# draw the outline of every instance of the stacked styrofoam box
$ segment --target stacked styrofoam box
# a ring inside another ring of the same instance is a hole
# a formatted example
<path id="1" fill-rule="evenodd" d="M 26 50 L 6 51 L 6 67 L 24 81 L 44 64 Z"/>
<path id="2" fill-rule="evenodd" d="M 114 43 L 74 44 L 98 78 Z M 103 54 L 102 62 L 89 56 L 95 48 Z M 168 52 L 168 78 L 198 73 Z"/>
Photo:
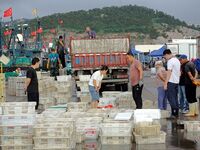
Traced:
<path id="1" fill-rule="evenodd" d="M 33 126 L 35 123 L 35 107 L 36 103 L 34 102 L 9 102 L 5 103 L 2 103 L 2 106 L 1 104 L 3 115 L 0 116 L 0 134 L 1 140 L 0 138 L 0 143 L 2 150 L 10 150 L 14 149 L 27 150 L 32 150 L 33 148 Z"/>
<path id="2" fill-rule="evenodd" d="M 88 117 L 99 117 L 108 118 L 109 114 L 109 113 L 111 109 L 90 109 L 86 112 L 85 116 Z"/>
<path id="3" fill-rule="evenodd" d="M 80 97 L 81 102 L 89 102 L 87 103 L 91 102 L 91 97 L 89 92 L 80 92 L 78 96 L 79 97 Z"/>
<path id="4" fill-rule="evenodd" d="M 60 82 L 62 81 L 57 81 L 55 85 L 56 85 L 57 91 L 55 95 L 56 100 L 56 104 L 65 104 L 71 101 L 72 95 L 72 82 L 70 81 L 66 81 Z"/>
<path id="5" fill-rule="evenodd" d="M 171 112 L 167 110 L 160 110 L 161 118 L 162 119 L 169 118 L 171 114 Z"/>
<path id="6" fill-rule="evenodd" d="M 16 77 L 9 77 L 8 80 L 8 94 L 14 96 L 16 95 Z"/>
<path id="7" fill-rule="evenodd" d="M 98 105 L 99 107 L 103 107 L 108 105 L 112 105 L 113 107 L 117 107 L 118 99 L 120 98 L 116 97 L 102 97 L 104 98 L 100 98 L 99 101 Z"/>
<path id="8" fill-rule="evenodd" d="M 5 81 L 5 75 L 2 73 L 0 73 L 0 102 L 4 102 L 6 98 L 6 94 Z"/>
<path id="9" fill-rule="evenodd" d="M 15 78 L 16 80 L 16 96 L 26 96 L 24 89 L 25 87 L 25 82 L 26 78 L 24 77 L 19 77 Z"/>
<path id="10" fill-rule="evenodd" d="M 40 109 L 45 110 L 52 106 L 56 105 L 56 102 L 54 97 L 41 97 L 39 101 L 40 107 Z"/>
<path id="11" fill-rule="evenodd" d="M 97 140 L 89 140 L 87 141 L 82 142 L 84 143 L 78 144 L 76 146 L 76 150 L 102 150 L 101 147 L 101 145 L 99 141 Z"/>
<path id="12" fill-rule="evenodd" d="M 56 91 L 55 82 L 53 77 L 43 77 L 39 80 L 38 81 L 39 91 L 40 97 L 52 97 Z"/>
<path id="13" fill-rule="evenodd" d="M 100 125 L 100 124 L 103 120 L 103 118 L 101 117 L 87 117 L 83 118 L 78 118 L 76 121 L 76 132 L 77 142 L 79 138 L 79 135 L 83 135 L 83 140 L 97 140 L 99 135 Z"/>
<path id="14" fill-rule="evenodd" d="M 70 112 L 86 112 L 89 108 L 89 106 L 87 102 L 71 102 L 67 104 L 68 110 Z"/>
<path id="15" fill-rule="evenodd" d="M 139 122 L 135 124 L 134 133 L 133 131 L 134 139 L 136 144 L 158 144 L 165 143 L 166 135 L 166 133 L 160 130 L 161 128 L 160 124 L 158 122 L 152 121 L 154 122 Z"/>
<path id="16" fill-rule="evenodd" d="M 101 135 L 100 133 L 101 141 L 102 145 L 113 144 L 119 144 L 123 145 L 123 144 L 127 145 L 132 143 L 132 134 L 133 124 L 130 122 L 126 122 L 114 121 L 114 120 L 110 122 L 105 122 L 101 124 Z"/>
<path id="17" fill-rule="evenodd" d="M 34 149 L 42 150 L 47 149 L 64 149 L 68 150 L 76 148 L 75 147 L 75 122 L 73 119 L 67 118 L 63 118 L 61 114 L 62 111 L 57 110 L 54 110 L 54 114 L 57 111 L 59 115 L 56 115 L 54 116 L 47 113 L 45 114 L 42 113 L 37 119 L 37 123 L 34 128 Z M 50 112 L 53 110 L 49 110 Z"/>
<path id="18" fill-rule="evenodd" d="M 89 81 L 76 81 L 78 87 L 80 87 L 80 91 L 83 92 L 89 92 Z"/>
<path id="19" fill-rule="evenodd" d="M 117 107 L 122 108 L 128 108 L 132 109 L 136 108 L 136 106 L 132 96 L 132 92 L 124 92 L 120 93 L 119 99 L 118 104 L 119 102 L 119 106 Z"/>
<path id="20" fill-rule="evenodd" d="M 80 92 L 78 96 L 79 97 L 80 97 L 81 102 L 91 102 L 91 97 L 89 91 L 89 82 L 91 75 L 79 75 L 79 81 L 76 81 L 77 86 L 80 87 Z"/>
<path id="21" fill-rule="evenodd" d="M 188 132 L 200 132 L 200 121 L 184 121 L 184 129 Z"/>

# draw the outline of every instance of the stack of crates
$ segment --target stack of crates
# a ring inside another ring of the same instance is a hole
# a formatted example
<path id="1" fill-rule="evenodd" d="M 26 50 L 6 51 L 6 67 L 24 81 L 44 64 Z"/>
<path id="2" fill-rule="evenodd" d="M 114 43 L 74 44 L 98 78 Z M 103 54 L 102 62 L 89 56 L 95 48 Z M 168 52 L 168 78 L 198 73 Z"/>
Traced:
<path id="1" fill-rule="evenodd" d="M 86 102 L 71 102 L 67 104 L 68 111 L 71 112 L 86 112 L 89 108 L 89 104 Z"/>
<path id="2" fill-rule="evenodd" d="M 36 103 L 34 102 L 9 102 L 5 103 L 2 103 L 1 106 L 2 110 L 2 114 L 0 117 L 0 142 L 1 150 L 28 150 L 32 150 L 33 148 L 33 127 L 35 123 L 36 116 L 35 115 L 35 107 Z"/>
<path id="3" fill-rule="evenodd" d="M 97 140 L 99 136 L 100 127 L 100 123 L 102 123 L 103 119 L 102 117 L 85 117 L 83 118 L 78 118 L 76 121 L 76 139 L 77 143 L 81 143 L 82 141 L 89 140 Z"/>
<path id="4" fill-rule="evenodd" d="M 134 130 L 133 134 L 135 143 L 138 144 L 160 144 L 165 143 L 166 137 L 166 133 L 162 131 L 161 130 L 161 126 L 159 122 L 153 121 L 151 122 L 141 122 L 135 123 Z"/>
<path id="5" fill-rule="evenodd" d="M 62 81 L 58 81 L 54 84 L 56 84 L 56 90 L 57 88 L 56 92 L 57 91 L 55 95 L 56 100 L 56 104 L 65 104 L 71 101 L 72 95 L 72 91 L 73 93 L 72 88 L 72 82 L 70 81 L 66 81 L 60 82 Z"/>
<path id="6" fill-rule="evenodd" d="M 102 145 L 128 145 L 132 143 L 132 134 L 133 124 L 130 122 L 111 121 L 110 121 L 107 121 L 101 124 L 101 134 L 100 132 L 101 141 Z"/>
<path id="7" fill-rule="evenodd" d="M 53 149 L 66 150 L 70 150 L 74 149 L 76 144 L 75 139 L 75 123 L 73 119 L 65 118 L 47 117 L 41 116 L 40 120 L 38 117 L 37 122 L 37 123 L 34 128 L 34 149 L 37 150 L 49 150 Z"/>
<path id="8" fill-rule="evenodd" d="M 0 102 L 4 102 L 6 98 L 6 94 L 5 81 L 5 74 L 1 73 L 0 74 Z"/>
<path id="9" fill-rule="evenodd" d="M 200 137 L 200 121 L 184 121 L 183 124 L 184 124 L 184 128 L 186 132 L 184 132 L 184 136 L 187 140 L 198 141 L 199 141 Z"/>
<path id="10" fill-rule="evenodd" d="M 184 128 L 186 131 L 187 132 L 200 132 L 200 121 L 184 121 Z"/>
<path id="11" fill-rule="evenodd" d="M 89 82 L 91 75 L 79 75 L 79 81 L 76 82 L 78 87 L 80 88 L 80 95 L 79 95 L 81 102 L 91 102 L 91 99 L 89 91 Z"/>
<path id="12" fill-rule="evenodd" d="M 109 105 L 112 105 L 113 107 L 117 107 L 118 103 L 118 99 L 120 98 L 117 97 L 103 97 L 99 99 L 98 107 L 105 107 Z"/>
<path id="13" fill-rule="evenodd" d="M 132 109 L 136 108 L 136 106 L 132 96 L 132 92 L 123 92 L 121 93 L 120 94 L 118 104 L 119 106 L 117 107 L 121 108 Z"/>
<path id="14" fill-rule="evenodd" d="M 16 96 L 16 79 L 15 78 L 17 77 L 9 77 L 8 80 L 8 94 L 14 96 Z"/>
<path id="15" fill-rule="evenodd" d="M 25 82 L 26 78 L 24 77 L 18 77 L 14 78 L 16 79 L 16 96 L 26 96 L 25 89 L 24 91 L 25 87 Z"/>

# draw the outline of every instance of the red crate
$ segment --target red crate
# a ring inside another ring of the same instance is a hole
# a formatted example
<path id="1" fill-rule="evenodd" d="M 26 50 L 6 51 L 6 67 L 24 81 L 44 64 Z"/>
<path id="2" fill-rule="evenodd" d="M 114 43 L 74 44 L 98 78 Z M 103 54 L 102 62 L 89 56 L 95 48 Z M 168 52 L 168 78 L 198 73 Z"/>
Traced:
<path id="1" fill-rule="evenodd" d="M 72 56 L 72 67 L 75 68 L 97 68 L 101 66 L 102 65 L 107 65 L 109 67 L 123 67 L 128 65 L 126 57 L 126 53 L 104 53 L 100 54 L 77 54 Z"/>

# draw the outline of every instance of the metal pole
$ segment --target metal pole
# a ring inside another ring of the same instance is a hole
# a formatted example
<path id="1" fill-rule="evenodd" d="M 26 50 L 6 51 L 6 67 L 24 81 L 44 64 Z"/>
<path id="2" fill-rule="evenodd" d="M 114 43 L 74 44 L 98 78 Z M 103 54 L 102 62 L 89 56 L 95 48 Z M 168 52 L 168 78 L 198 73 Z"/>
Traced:
<path id="1" fill-rule="evenodd" d="M 2 18 L 0 18 L 0 57 L 2 54 Z"/>

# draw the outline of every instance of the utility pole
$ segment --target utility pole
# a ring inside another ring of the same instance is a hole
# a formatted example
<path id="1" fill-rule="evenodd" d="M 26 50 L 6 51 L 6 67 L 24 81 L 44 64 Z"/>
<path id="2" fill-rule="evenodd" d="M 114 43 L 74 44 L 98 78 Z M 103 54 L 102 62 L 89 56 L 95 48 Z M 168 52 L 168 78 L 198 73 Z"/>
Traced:
<path id="1" fill-rule="evenodd" d="M 0 57 L 2 54 L 2 17 L 0 17 Z"/>

